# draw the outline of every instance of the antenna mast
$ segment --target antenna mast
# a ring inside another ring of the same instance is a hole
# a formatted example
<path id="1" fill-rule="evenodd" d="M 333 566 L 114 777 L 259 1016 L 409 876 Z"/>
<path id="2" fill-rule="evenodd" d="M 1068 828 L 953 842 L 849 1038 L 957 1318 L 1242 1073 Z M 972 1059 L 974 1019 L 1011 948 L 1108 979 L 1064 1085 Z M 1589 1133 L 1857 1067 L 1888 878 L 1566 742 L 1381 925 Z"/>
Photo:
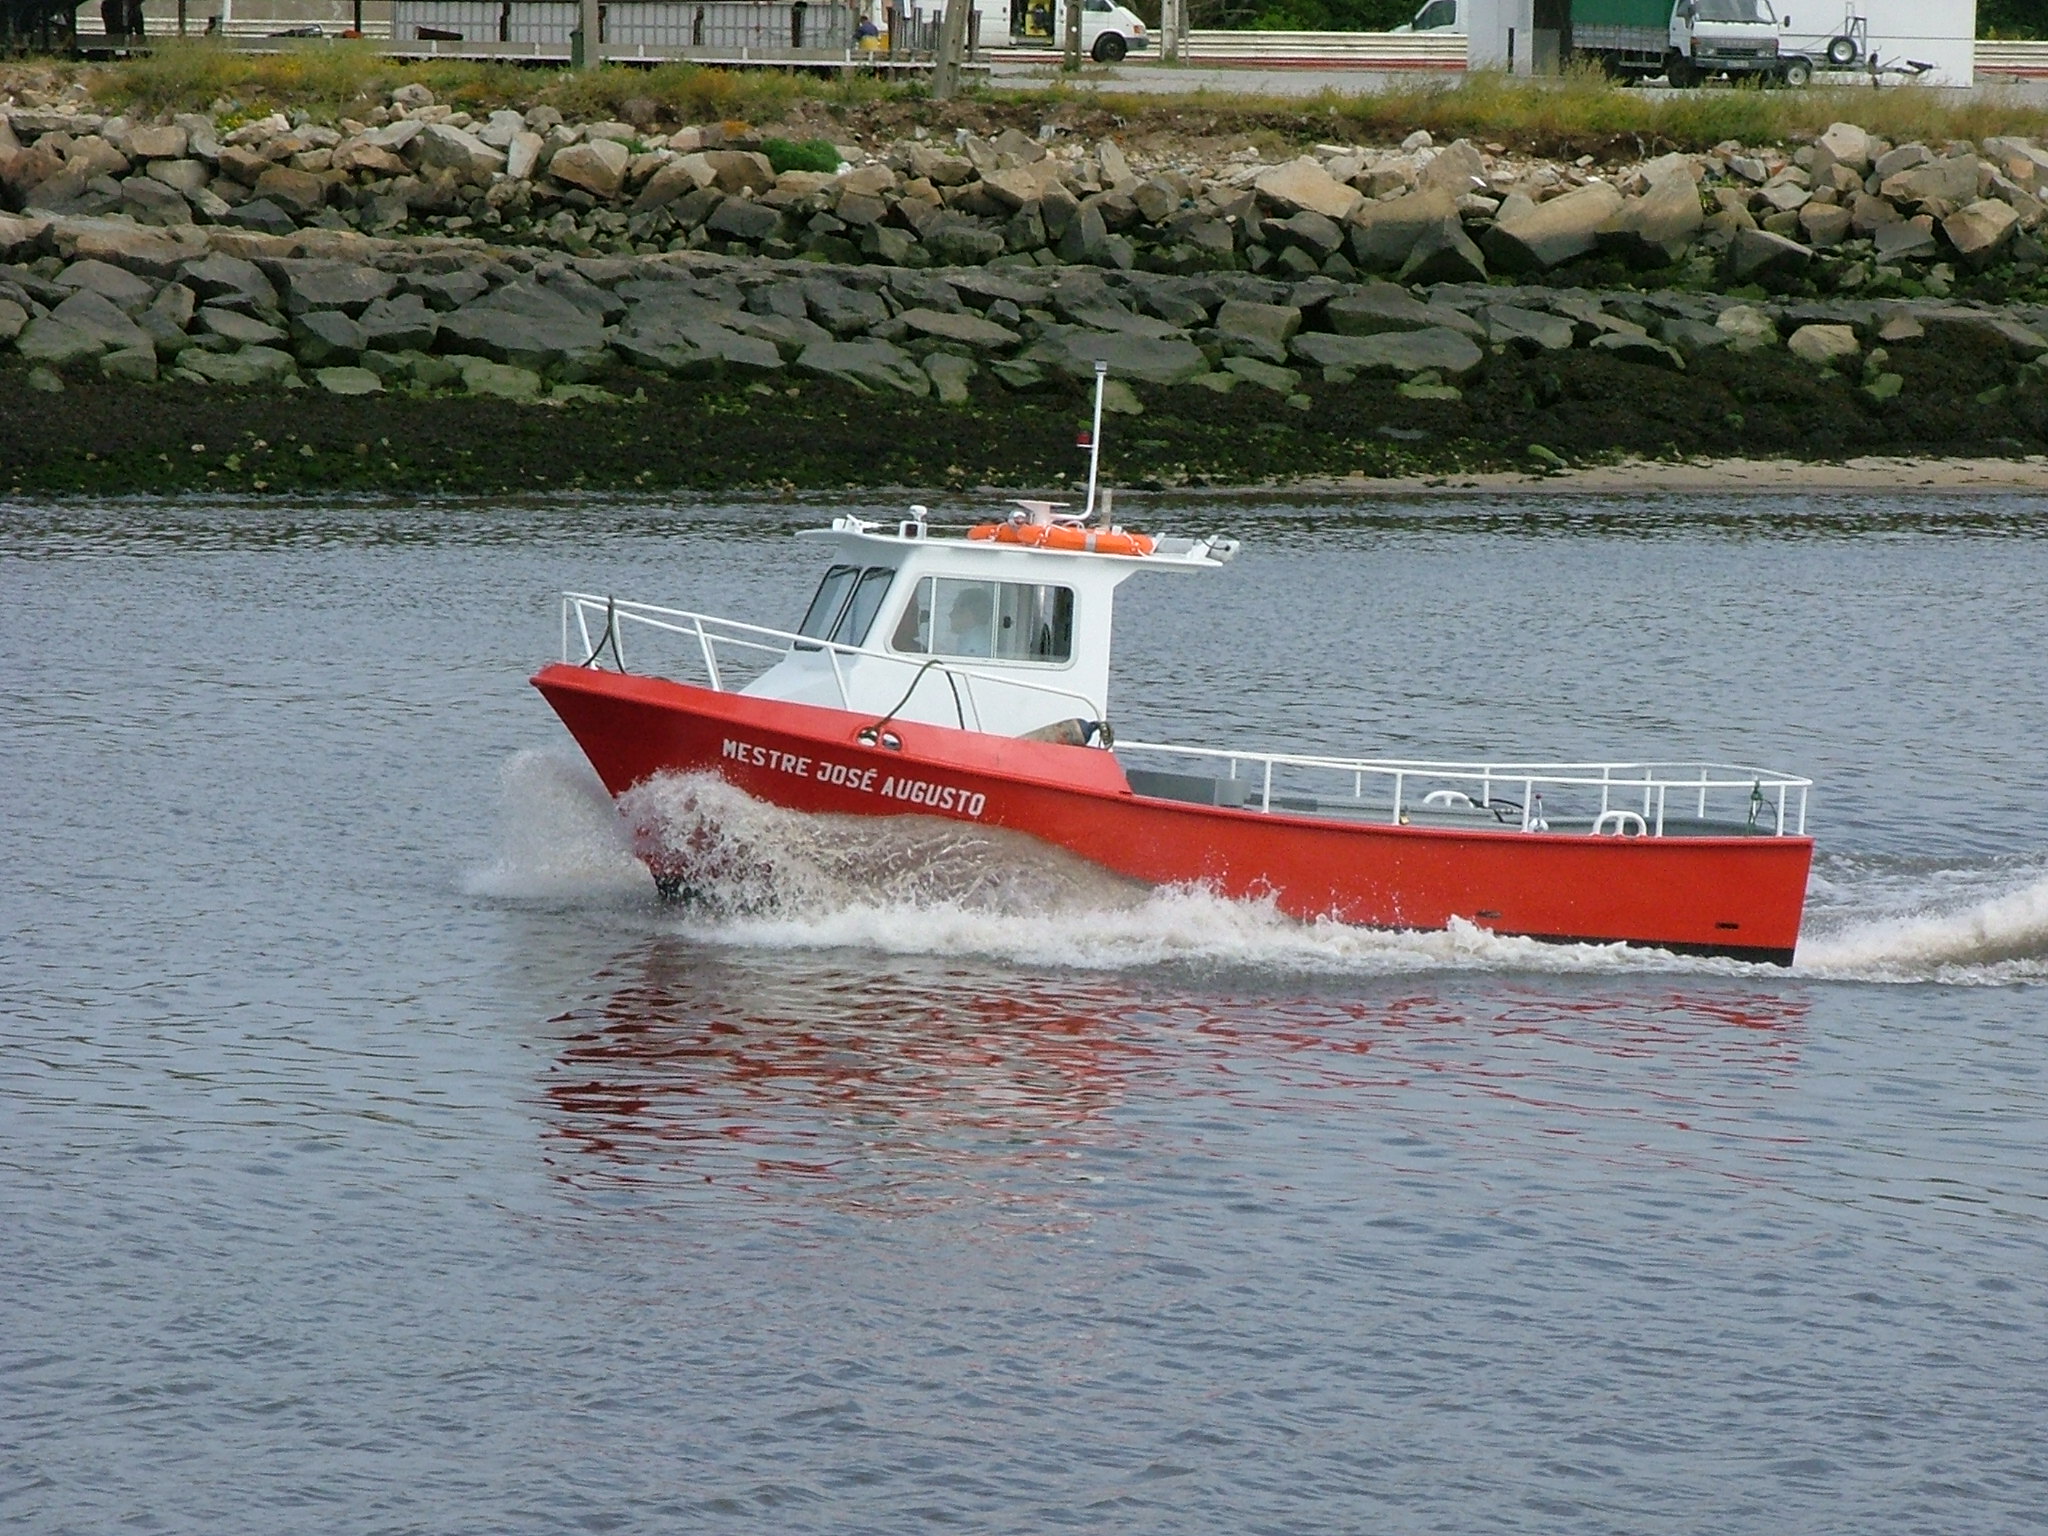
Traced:
<path id="1" fill-rule="evenodd" d="M 1095 390 L 1092 425 L 1090 435 L 1090 458 L 1087 499 L 1082 520 L 1087 521 L 1093 517 L 1096 503 L 1104 390 L 1108 367 L 1106 360 L 1098 359 L 1094 362 Z"/>

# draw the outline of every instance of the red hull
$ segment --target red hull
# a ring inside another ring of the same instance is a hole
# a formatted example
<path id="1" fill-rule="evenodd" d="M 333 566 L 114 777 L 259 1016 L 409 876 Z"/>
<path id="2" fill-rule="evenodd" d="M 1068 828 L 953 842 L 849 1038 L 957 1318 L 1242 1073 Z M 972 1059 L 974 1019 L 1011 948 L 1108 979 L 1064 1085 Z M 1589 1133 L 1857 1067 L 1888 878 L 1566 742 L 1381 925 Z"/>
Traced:
<path id="1" fill-rule="evenodd" d="M 1457 917 L 1498 933 L 1558 941 L 1632 944 L 1790 965 L 1800 925 L 1813 841 L 1804 837 L 1630 838 L 1458 830 L 1351 823 L 1136 797 L 1113 753 L 1005 738 L 910 722 L 892 723 L 902 749 L 863 746 L 854 737 L 871 717 L 730 693 L 659 679 L 555 664 L 533 678 L 615 796 L 660 772 L 711 772 L 763 801 L 804 812 L 870 815 L 931 814 L 1012 829 L 1064 848 L 1117 873 L 1154 884 L 1197 883 L 1232 898 L 1271 896 L 1289 915 L 1384 929 L 1441 929 Z"/>

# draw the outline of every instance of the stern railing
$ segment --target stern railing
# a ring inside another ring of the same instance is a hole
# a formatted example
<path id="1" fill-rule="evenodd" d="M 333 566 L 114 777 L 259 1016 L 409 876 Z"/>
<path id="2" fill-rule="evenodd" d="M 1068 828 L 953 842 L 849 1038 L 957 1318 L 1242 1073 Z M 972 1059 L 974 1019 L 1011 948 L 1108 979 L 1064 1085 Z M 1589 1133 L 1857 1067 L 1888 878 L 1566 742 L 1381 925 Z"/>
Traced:
<path id="1" fill-rule="evenodd" d="M 1507 825 L 1526 832 L 1581 830 L 1600 835 L 1657 837 L 1715 829 L 1748 835 L 1804 836 L 1811 779 L 1766 769 L 1714 762 L 1485 762 L 1343 757 L 1205 748 L 1123 739 L 1117 743 L 1119 758 L 1154 756 L 1222 767 L 1221 785 L 1243 786 L 1242 808 L 1269 813 L 1298 811 L 1384 821 L 1396 825 Z"/>

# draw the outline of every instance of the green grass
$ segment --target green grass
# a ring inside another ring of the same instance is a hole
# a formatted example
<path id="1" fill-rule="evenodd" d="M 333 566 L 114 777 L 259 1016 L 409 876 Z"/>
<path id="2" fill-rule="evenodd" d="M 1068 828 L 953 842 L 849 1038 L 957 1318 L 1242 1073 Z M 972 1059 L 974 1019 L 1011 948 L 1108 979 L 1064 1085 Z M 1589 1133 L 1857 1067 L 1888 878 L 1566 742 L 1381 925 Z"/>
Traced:
<path id="1" fill-rule="evenodd" d="M 269 55 L 238 53 L 214 43 L 165 41 L 146 57 L 85 70 L 80 75 L 102 106 L 140 112 L 217 111 L 236 120 L 292 108 L 324 120 L 364 113 L 396 85 L 418 80 L 441 100 L 471 111 L 552 105 L 572 120 L 622 119 L 636 124 L 714 122 L 776 124 L 807 103 L 854 123 L 867 112 L 891 132 L 914 122 L 940 129 L 1011 121 L 1027 129 L 1051 113 L 1085 133 L 1243 135 L 1280 148 L 1327 139 L 1386 144 L 1424 127 L 1440 142 L 1465 137 L 1526 151 L 1628 157 L 1672 149 L 1703 150 L 1721 142 L 1782 143 L 1813 136 L 1837 120 L 1853 121 L 1892 141 L 1931 143 L 2005 133 L 2048 138 L 2048 108 L 1993 89 L 1961 97 L 1912 86 L 1770 90 L 1747 86 L 1655 95 L 1616 87 L 1592 70 L 1536 83 L 1492 72 L 1399 83 L 1378 92 L 1267 99 L 1200 89 L 1174 96 L 1097 93 L 1054 84 L 1024 93 L 975 88 L 953 103 L 929 102 L 922 85 L 855 76 L 826 81 L 769 71 L 724 71 L 685 64 L 575 72 L 458 61 L 399 62 L 383 58 L 368 43 L 330 43 Z"/>

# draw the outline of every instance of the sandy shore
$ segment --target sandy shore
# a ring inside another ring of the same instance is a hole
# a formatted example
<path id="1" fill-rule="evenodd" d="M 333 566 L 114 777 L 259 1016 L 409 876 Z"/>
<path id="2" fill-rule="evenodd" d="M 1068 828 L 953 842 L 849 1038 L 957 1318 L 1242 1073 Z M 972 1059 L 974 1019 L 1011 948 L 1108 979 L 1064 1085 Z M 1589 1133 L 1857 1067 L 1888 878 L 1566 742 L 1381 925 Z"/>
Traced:
<path id="1" fill-rule="evenodd" d="M 1520 471 L 1383 478 L 1350 476 L 1297 481 L 1292 489 L 1387 495 L 1446 489 L 1530 493 L 1644 492 L 1797 493 L 1820 491 L 2027 491 L 2048 494 L 2048 454 L 2015 459 L 1865 456 L 1833 463 L 1740 459 L 1701 459 L 1679 462 L 1639 460 L 1541 473 Z"/>

